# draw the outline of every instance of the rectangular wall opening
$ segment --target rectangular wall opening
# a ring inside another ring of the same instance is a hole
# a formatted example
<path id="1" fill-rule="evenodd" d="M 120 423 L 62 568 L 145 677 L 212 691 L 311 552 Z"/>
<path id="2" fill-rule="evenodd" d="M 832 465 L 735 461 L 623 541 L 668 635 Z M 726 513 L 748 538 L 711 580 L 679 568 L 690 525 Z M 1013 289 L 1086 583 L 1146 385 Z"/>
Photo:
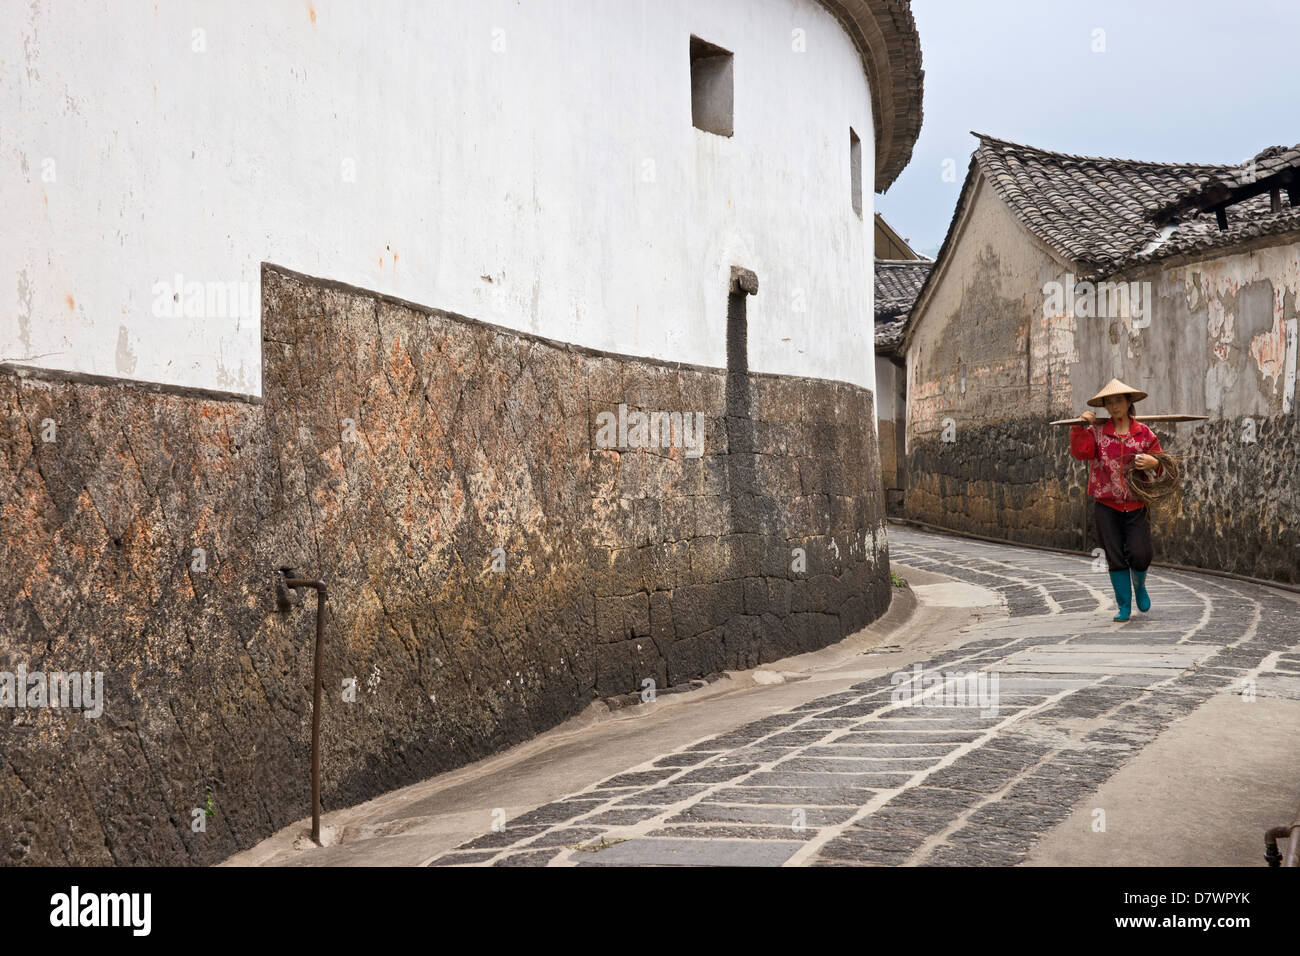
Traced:
<path id="1" fill-rule="evenodd" d="M 692 97 L 692 119 L 694 127 L 729 138 L 734 132 L 734 102 L 733 57 L 732 53 L 692 35 L 690 39 L 690 54 Z"/>

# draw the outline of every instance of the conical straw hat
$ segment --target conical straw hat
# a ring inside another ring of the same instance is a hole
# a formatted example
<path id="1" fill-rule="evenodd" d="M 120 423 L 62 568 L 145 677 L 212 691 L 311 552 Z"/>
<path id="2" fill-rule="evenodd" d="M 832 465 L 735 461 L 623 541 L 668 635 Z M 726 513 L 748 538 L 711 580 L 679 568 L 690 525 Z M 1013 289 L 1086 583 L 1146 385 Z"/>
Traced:
<path id="1" fill-rule="evenodd" d="M 1126 384 L 1117 379 L 1112 379 L 1108 384 L 1092 398 L 1088 400 L 1087 405 L 1095 407 L 1104 407 L 1104 398 L 1115 395 L 1130 395 L 1133 403 L 1148 397 L 1146 392 Z"/>

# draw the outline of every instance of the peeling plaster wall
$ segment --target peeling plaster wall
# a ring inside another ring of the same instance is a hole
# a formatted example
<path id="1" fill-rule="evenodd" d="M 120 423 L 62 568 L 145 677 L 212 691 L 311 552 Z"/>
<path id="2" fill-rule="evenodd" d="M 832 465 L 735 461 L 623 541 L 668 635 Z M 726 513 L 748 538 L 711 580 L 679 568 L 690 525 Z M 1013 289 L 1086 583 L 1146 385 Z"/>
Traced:
<path id="1" fill-rule="evenodd" d="M 1071 487 L 1055 480 L 1070 473 L 1068 450 L 1045 424 L 1049 404 L 1068 391 L 1069 369 L 1057 350 L 1072 350 L 1074 337 L 1067 317 L 1044 315 L 1042 285 L 1059 277 L 1062 267 L 1028 235 L 988 185 L 980 181 L 958 241 L 925 301 L 913 313 L 914 333 L 907 353 L 906 437 L 903 515 L 929 523 L 1001 537 L 1018 537 L 1038 543 L 1056 543 L 1073 528 L 1073 544 L 1078 545 L 1080 530 Z"/>
<path id="2" fill-rule="evenodd" d="M 1150 393 L 1144 407 L 1151 411 L 1175 410 L 1219 418 L 1289 414 L 1294 410 L 1296 359 L 1295 339 L 1297 287 L 1300 282 L 1300 243 L 1268 246 L 1161 268 L 1150 268 L 1122 276 L 1123 281 L 1149 283 L 1154 297 L 1149 328 L 1127 318 L 1081 320 L 1093 326 L 1080 340 L 1079 353 L 1070 370 L 1080 381 L 1103 383 L 1113 376 L 1140 384 Z"/>
<path id="3" fill-rule="evenodd" d="M 1295 403 L 1297 299 L 1300 244 L 1282 242 L 1178 264 L 1148 266 L 1106 281 L 1149 284 L 1149 313 L 1131 301 L 1113 317 L 1075 317 L 1066 308 L 1045 310 L 1047 282 L 1069 282 L 1077 270 L 1053 260 L 984 184 L 940 280 L 918 312 L 908 359 L 905 515 L 937 525 L 1033 543 L 1090 550 L 1097 545 L 1086 493 L 1086 467 L 1068 456 L 1068 429 L 1045 424 L 1084 411 L 1086 400 L 1114 376 L 1148 391 L 1137 413 L 1178 412 L 1210 415 L 1210 423 L 1154 426 L 1165 449 L 1186 457 L 1183 501 L 1156 514 L 1157 560 L 1217 568 L 1286 581 L 1300 580 L 1300 474 Z"/>
<path id="4" fill-rule="evenodd" d="M 206 3 L 196 0 L 78 4 L 0 0 L 0 111 L 6 127 L 0 141 L 0 361 L 260 395 L 259 263 L 270 261 L 532 333 L 600 349 L 713 366 L 725 365 L 726 293 L 732 264 L 756 270 L 762 290 L 749 309 L 750 369 L 874 385 L 871 341 L 859 331 L 872 314 L 872 196 L 858 217 L 851 208 L 849 126 L 862 138 L 862 182 L 874 182 L 872 105 L 860 55 L 836 20 L 814 0 L 412 0 Z M 688 42 L 692 32 L 735 53 L 735 136 L 726 138 L 692 128 Z"/>
<path id="5" fill-rule="evenodd" d="M 1044 317 L 1042 284 L 1058 277 L 1063 268 L 1028 234 L 982 178 L 958 243 L 950 251 L 947 264 L 919 310 L 913 312 L 914 330 L 907 354 L 907 397 L 908 443 L 938 439 L 948 418 L 955 424 L 959 443 L 962 426 L 1046 412 L 1049 394 L 1056 400 L 1068 387 L 1068 367 L 1059 360 L 1061 351 L 1068 355 L 1074 341 L 1068 322 L 1057 316 Z"/>
<path id="6" fill-rule="evenodd" d="M 661 693 L 727 668 L 742 668 L 835 643 L 886 610 L 891 593 L 871 394 L 853 385 L 651 362 L 541 340 L 350 288 L 268 268 L 263 274 L 266 401 L 258 405 L 112 386 L 0 377 L 0 669 L 104 671 L 106 700 L 99 720 L 55 710 L 0 710 L 0 843 L 6 863 L 175 864 L 215 862 L 308 814 L 314 598 L 285 615 L 273 610 L 272 569 L 288 566 L 327 580 L 329 592 L 322 717 L 324 808 L 342 807 L 503 750 L 575 715 L 597 697 L 640 694 L 649 678 Z M 641 409 L 695 409 L 705 414 L 704 455 L 691 459 L 680 449 L 607 450 L 596 445 L 596 414 L 622 403 Z M 217 811 L 201 834 L 189 827 L 210 786 Z M 346 678 L 356 680 L 356 703 L 340 699 Z M 502 548 L 506 571 L 492 571 L 492 548 Z M 804 549 L 807 569 L 792 568 L 793 548 Z M 194 571 L 194 548 L 205 549 L 206 569 Z M 46 420 L 56 424 L 55 441 L 42 441 Z"/>

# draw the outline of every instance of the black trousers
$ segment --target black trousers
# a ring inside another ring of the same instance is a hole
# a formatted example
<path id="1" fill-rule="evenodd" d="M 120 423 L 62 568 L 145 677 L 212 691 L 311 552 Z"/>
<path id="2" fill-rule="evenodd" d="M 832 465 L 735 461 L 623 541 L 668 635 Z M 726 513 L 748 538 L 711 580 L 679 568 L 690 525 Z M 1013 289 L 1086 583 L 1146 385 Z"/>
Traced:
<path id="1" fill-rule="evenodd" d="M 1119 571 L 1127 569 L 1146 572 L 1153 558 L 1153 554 L 1148 509 L 1144 507 L 1128 512 L 1121 512 L 1099 502 L 1095 502 L 1095 522 L 1101 546 L 1105 553 L 1109 571 Z"/>

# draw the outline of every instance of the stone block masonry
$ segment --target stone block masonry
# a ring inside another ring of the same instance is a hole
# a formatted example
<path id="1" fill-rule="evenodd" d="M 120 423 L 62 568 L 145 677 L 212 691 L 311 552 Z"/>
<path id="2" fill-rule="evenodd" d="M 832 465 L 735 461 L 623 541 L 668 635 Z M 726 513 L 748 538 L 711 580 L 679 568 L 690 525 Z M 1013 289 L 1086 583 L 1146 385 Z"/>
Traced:
<path id="1" fill-rule="evenodd" d="M 273 571 L 289 567 L 329 582 L 323 742 L 324 808 L 345 806 L 484 757 L 553 727 L 599 698 L 670 686 L 827 645 L 864 626 L 887 609 L 890 593 L 872 394 L 851 384 L 747 374 L 745 402 L 728 403 L 726 371 L 600 353 L 551 342 L 267 266 L 262 278 L 264 400 L 260 403 L 119 384 L 0 374 L 0 670 L 103 671 L 103 714 L 95 721 L 51 708 L 0 712 L 0 833 L 5 864 L 197 864 L 217 862 L 308 813 L 313 598 L 286 614 L 275 611 Z M 623 405 L 638 411 L 703 412 L 703 455 L 690 458 L 681 447 L 599 448 L 597 416 Z"/>
<path id="2" fill-rule="evenodd" d="M 1091 529 L 1085 529 L 1086 472 L 1069 454 L 1067 429 L 1025 419 L 1009 419 L 978 423 L 958 423 L 947 442 L 939 434 L 912 441 L 908 453 L 905 517 L 943 527 L 1051 547 L 1091 549 Z"/>
<path id="3" fill-rule="evenodd" d="M 1216 419 L 1179 429 L 1153 424 L 1163 448 L 1183 461 L 1182 497 L 1152 510 L 1157 561 L 1221 570 L 1279 582 L 1300 583 L 1300 420 L 1292 413 L 1250 418 Z M 953 442 L 930 437 L 913 443 L 909 451 L 905 516 L 940 527 L 1033 544 L 1090 551 L 1098 546 L 1086 490 L 1088 466 L 1069 457 L 1067 429 L 1024 418 L 978 424 L 958 424 Z"/>
<path id="4" fill-rule="evenodd" d="M 1199 424 L 1183 439 L 1161 435 L 1162 443 L 1184 460 L 1184 496 L 1179 506 L 1154 517 L 1154 528 L 1162 534 L 1159 545 L 1166 550 L 1156 558 L 1194 566 L 1221 569 L 1263 579 L 1300 584 L 1300 431 L 1300 419 L 1294 412 L 1252 418 L 1216 419 Z"/>

